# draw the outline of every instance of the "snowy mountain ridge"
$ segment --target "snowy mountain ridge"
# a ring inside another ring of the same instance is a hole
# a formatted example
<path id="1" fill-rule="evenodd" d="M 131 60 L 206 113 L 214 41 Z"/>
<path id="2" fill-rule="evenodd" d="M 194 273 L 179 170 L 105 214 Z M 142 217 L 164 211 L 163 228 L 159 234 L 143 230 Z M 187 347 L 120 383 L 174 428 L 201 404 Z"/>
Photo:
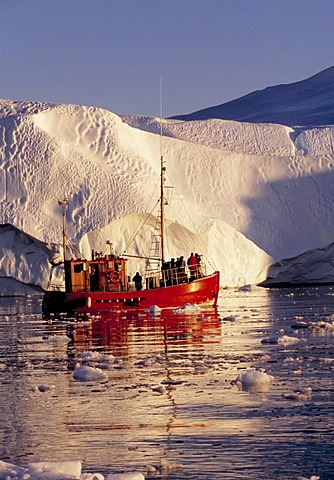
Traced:
<path id="1" fill-rule="evenodd" d="M 334 65 L 304 80 L 292 83 L 272 86 L 259 91 L 252 92 L 244 96 L 220 105 L 207 108 L 185 115 L 179 115 L 172 118 L 183 120 L 206 120 L 212 118 L 259 123 L 276 123 L 293 127 L 300 126 L 325 126 L 334 124 Z"/>
<path id="2" fill-rule="evenodd" d="M 169 233 L 168 256 L 188 255 L 191 250 L 203 252 L 211 265 L 221 271 L 222 286 L 237 286 L 264 281 L 270 265 L 277 261 L 329 245 L 333 238 L 333 214 L 334 126 L 295 129 L 283 125 L 243 123 L 217 119 L 185 121 L 163 120 L 163 154 L 166 161 L 169 182 L 175 186 L 173 206 L 167 213 Z M 103 250 L 107 240 L 112 241 L 117 253 L 122 253 L 143 215 L 151 214 L 150 199 L 159 196 L 156 189 L 159 181 L 161 144 L 159 119 L 135 116 L 120 117 L 113 113 L 96 107 L 1 100 L 0 105 L 0 224 L 6 225 L 0 229 L 0 293 L 21 291 L 24 285 L 46 288 L 50 270 L 47 254 L 58 250 L 61 243 L 62 213 L 57 201 L 65 196 L 70 200 L 67 215 L 68 235 L 88 258 L 92 249 Z M 126 253 L 147 255 L 156 219 L 153 214 L 151 219 Z M 129 263 L 129 273 L 142 267 L 132 259 Z"/>

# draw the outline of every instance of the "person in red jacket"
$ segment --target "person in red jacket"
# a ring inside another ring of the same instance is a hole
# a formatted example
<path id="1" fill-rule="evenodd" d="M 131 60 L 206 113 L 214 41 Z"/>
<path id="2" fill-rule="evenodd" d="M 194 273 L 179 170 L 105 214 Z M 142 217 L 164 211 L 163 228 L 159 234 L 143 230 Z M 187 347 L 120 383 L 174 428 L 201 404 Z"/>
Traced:
<path id="1" fill-rule="evenodd" d="M 187 261 L 187 264 L 189 268 L 190 274 L 190 280 L 194 280 L 197 276 L 197 269 L 198 263 L 197 259 L 194 255 L 194 253 L 191 253 L 191 254 Z"/>

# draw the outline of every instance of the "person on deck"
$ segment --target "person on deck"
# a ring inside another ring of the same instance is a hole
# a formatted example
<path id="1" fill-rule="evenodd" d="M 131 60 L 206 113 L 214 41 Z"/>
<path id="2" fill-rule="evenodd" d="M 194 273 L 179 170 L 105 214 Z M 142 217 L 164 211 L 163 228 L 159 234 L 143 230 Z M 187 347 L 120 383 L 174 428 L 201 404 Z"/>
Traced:
<path id="1" fill-rule="evenodd" d="M 197 276 L 198 278 L 202 278 L 204 275 L 203 276 L 203 271 L 201 265 L 201 255 L 200 255 L 197 253 L 195 253 L 195 257 L 197 261 Z"/>
<path id="2" fill-rule="evenodd" d="M 173 285 L 177 284 L 177 278 L 176 263 L 174 258 L 171 258 L 170 267 L 171 280 L 172 284 Z"/>
<path id="3" fill-rule="evenodd" d="M 135 285 L 135 289 L 138 291 L 141 291 L 142 289 L 142 277 L 139 272 L 136 272 L 136 274 L 133 278 L 133 281 Z"/>
<path id="4" fill-rule="evenodd" d="M 176 264 L 177 271 L 178 283 L 182 283 L 187 282 L 187 275 L 185 269 L 185 261 L 183 256 L 182 256 L 177 259 Z"/>
<path id="5" fill-rule="evenodd" d="M 190 280 L 194 280 L 197 276 L 197 270 L 198 262 L 195 256 L 194 257 L 194 253 L 191 253 L 190 257 L 188 258 L 187 263 L 190 273 Z"/>

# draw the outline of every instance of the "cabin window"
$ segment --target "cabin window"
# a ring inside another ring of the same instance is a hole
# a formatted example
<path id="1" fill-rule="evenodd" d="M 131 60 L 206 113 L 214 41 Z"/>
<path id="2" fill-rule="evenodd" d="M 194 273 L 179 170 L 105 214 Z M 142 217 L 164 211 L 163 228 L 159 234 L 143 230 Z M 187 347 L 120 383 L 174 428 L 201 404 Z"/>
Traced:
<path id="1" fill-rule="evenodd" d="M 81 273 L 79 272 L 83 271 L 83 263 L 79 263 L 81 264 L 74 264 L 73 269 L 74 273 Z"/>

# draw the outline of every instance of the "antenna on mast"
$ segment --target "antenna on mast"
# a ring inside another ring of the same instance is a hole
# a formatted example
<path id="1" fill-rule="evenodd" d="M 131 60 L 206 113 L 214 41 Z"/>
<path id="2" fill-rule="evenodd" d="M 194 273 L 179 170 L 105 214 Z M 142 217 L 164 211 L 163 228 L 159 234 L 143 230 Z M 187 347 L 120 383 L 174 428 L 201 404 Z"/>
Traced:
<path id="1" fill-rule="evenodd" d="M 163 144 L 162 146 L 163 128 L 162 124 L 163 116 L 163 90 L 162 77 L 160 77 L 160 152 L 161 158 L 163 155 Z"/>
<path id="2" fill-rule="evenodd" d="M 162 115 L 162 77 L 160 77 L 160 156 L 161 154 L 160 161 L 161 165 L 160 180 L 160 223 L 161 245 L 160 243 L 161 249 L 161 258 L 162 266 L 165 260 L 164 249 L 164 225 L 165 221 L 164 202 L 165 204 L 164 193 L 165 172 L 166 170 L 165 163 L 163 157 L 163 129 L 162 124 L 163 120 Z"/>

